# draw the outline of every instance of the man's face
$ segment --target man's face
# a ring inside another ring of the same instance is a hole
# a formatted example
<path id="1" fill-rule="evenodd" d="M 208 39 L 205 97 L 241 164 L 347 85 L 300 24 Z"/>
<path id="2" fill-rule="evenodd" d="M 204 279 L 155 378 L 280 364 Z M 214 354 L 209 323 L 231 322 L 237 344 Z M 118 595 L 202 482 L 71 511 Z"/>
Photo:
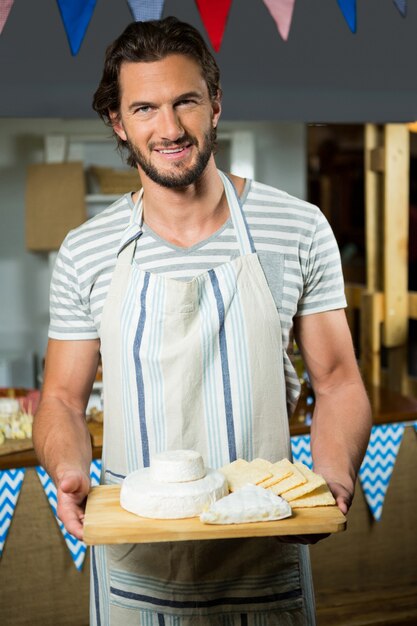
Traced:
<path id="1" fill-rule="evenodd" d="M 114 125 L 114 130 L 128 145 L 138 165 L 140 172 L 156 183 L 165 187 L 178 188 L 192 184 L 201 176 L 212 154 L 216 127 L 220 112 L 220 105 L 218 101 L 212 103 L 209 97 L 207 86 L 197 63 L 189 57 L 175 54 L 155 62 L 124 63 L 121 67 L 119 80 L 121 93 L 120 115 Z"/>

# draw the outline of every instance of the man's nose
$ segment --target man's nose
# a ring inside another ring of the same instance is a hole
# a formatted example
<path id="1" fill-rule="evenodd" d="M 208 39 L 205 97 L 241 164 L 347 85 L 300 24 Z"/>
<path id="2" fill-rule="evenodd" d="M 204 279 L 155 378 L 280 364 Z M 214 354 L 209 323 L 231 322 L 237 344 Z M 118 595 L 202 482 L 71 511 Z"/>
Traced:
<path id="1" fill-rule="evenodd" d="M 159 128 L 159 133 L 162 138 L 171 141 L 175 141 L 181 138 L 184 134 L 184 130 L 177 112 L 174 108 L 167 108 L 160 111 Z"/>

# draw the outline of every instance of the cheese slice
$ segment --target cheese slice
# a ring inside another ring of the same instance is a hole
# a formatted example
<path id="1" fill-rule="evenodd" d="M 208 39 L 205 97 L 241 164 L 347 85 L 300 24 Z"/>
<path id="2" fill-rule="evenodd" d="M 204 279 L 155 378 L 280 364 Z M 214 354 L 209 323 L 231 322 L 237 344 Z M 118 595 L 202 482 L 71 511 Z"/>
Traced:
<path id="1" fill-rule="evenodd" d="M 324 478 L 320 475 L 315 473 L 306 466 L 298 462 L 294 464 L 297 469 L 303 474 L 307 481 L 301 485 L 297 487 L 292 488 L 284 492 L 281 492 L 282 497 L 290 502 L 309 493 L 314 491 L 317 488 L 321 486 L 326 484 Z"/>
<path id="2" fill-rule="evenodd" d="M 286 478 L 290 477 L 293 473 L 293 464 L 286 458 L 285 458 L 275 463 L 269 463 L 268 467 L 268 471 L 272 474 L 272 476 L 258 484 L 266 489 L 276 484 Z M 256 459 L 256 461 L 260 461 L 260 459 Z"/>
<path id="3" fill-rule="evenodd" d="M 291 501 L 292 508 L 298 508 L 335 505 L 336 502 L 332 494 L 326 484 L 320 486 L 310 493 L 306 495 Z"/>
<path id="4" fill-rule="evenodd" d="M 291 466 L 291 475 L 268 488 L 276 495 L 281 495 L 288 490 L 299 486 L 307 483 L 307 479 L 303 473 L 293 464 L 289 462 Z"/>
<path id="5" fill-rule="evenodd" d="M 222 467 L 219 471 L 223 473 L 227 480 L 229 489 L 232 493 L 233 492 L 247 484 L 257 484 L 273 475 L 262 467 L 252 466 L 252 464 L 243 459 L 238 459 L 227 465 Z"/>
<path id="6" fill-rule="evenodd" d="M 203 523 L 212 524 L 232 524 L 276 520 L 290 517 L 292 513 L 290 505 L 282 498 L 273 494 L 259 486 L 248 484 L 216 502 L 200 515 L 200 519 Z"/>

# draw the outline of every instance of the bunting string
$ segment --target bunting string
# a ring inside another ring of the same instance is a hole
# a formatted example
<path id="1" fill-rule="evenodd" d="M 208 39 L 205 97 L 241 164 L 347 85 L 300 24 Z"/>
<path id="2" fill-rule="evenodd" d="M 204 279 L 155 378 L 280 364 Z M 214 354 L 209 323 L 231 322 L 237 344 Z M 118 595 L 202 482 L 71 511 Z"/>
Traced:
<path id="1" fill-rule="evenodd" d="M 97 0 L 56 0 L 69 44 L 72 56 L 78 54 L 96 6 Z M 233 0 L 195 0 L 199 14 L 212 46 L 216 52 L 220 51 L 229 14 Z M 283 40 L 287 41 L 291 27 L 296 0 L 262 0 L 267 8 L 277 27 L 278 32 Z M 161 19 L 164 7 L 165 0 L 126 0 L 134 21 L 145 21 Z M 337 0 L 338 5 L 351 32 L 356 34 L 357 24 L 357 0 Z M 0 35 L 8 19 L 15 0 L 0 0 Z M 392 0 L 399 13 L 405 18 L 407 14 L 407 0 Z"/>

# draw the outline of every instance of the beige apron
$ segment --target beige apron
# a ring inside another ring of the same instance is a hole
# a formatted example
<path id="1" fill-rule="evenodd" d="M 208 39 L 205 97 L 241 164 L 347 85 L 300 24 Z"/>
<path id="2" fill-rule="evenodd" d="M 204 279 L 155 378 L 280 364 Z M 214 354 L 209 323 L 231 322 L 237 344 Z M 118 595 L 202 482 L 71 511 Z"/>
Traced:
<path id="1" fill-rule="evenodd" d="M 280 318 L 258 259 L 237 195 L 229 179 L 220 171 L 240 252 L 240 256 L 187 282 L 167 278 L 141 270 L 134 260 L 136 245 L 140 245 L 142 217 L 142 198 L 136 204 L 129 227 L 124 235 L 103 313 L 101 333 L 104 385 L 104 408 L 103 483 L 119 483 L 127 473 L 148 465 L 152 454 L 167 449 L 194 449 L 201 453 L 207 466 L 217 468 L 240 457 L 250 460 L 259 456 L 272 461 L 291 456 L 284 375 Z M 91 623 L 100 626 L 192 626 L 257 626 L 282 625 L 311 626 L 315 624 L 308 556 L 303 546 L 283 543 L 274 537 L 266 538 L 128 545 L 93 548 L 92 553 Z"/>

